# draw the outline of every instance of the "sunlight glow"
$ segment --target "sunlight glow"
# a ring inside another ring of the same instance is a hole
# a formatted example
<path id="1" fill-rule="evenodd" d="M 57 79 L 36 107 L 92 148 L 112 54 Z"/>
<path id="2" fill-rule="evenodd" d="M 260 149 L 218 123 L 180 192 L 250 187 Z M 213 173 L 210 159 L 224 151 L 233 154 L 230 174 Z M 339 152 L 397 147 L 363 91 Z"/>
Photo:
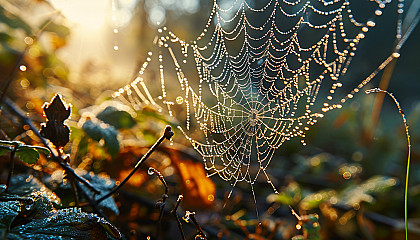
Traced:
<path id="1" fill-rule="evenodd" d="M 91 29 L 97 29 L 101 28 L 104 24 L 106 20 L 107 7 L 108 1 L 98 0 L 91 0 L 87 1 L 81 0 L 49 0 L 55 8 L 59 10 L 72 22 L 84 27 Z"/>

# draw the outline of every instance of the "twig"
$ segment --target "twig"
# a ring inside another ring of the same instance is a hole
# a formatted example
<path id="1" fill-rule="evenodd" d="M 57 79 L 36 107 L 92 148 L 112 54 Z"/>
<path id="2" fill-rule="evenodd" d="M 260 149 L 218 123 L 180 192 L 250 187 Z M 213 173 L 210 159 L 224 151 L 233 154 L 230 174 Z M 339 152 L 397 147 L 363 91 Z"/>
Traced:
<path id="1" fill-rule="evenodd" d="M 187 210 L 185 216 L 184 220 L 187 221 L 190 219 L 192 219 L 191 220 L 195 226 L 198 232 L 195 237 L 200 237 L 204 239 L 206 239 L 206 236 L 203 231 L 201 227 L 195 217 L 195 212 L 191 212 Z"/>
<path id="2" fill-rule="evenodd" d="M 84 185 L 90 190 L 96 194 L 100 194 L 100 191 L 98 190 L 85 179 L 75 173 L 73 169 L 66 163 L 64 163 L 56 159 L 55 161 L 58 162 L 61 167 L 65 170 L 66 174 L 70 175 L 76 179 L 76 180 Z"/>
<path id="3" fill-rule="evenodd" d="M 177 212 L 178 206 L 179 208 L 180 203 L 183 199 L 183 195 L 179 195 L 175 206 L 171 211 L 170 213 L 174 216 L 177 222 L 177 224 L 181 234 L 183 240 L 185 240 L 185 236 L 183 231 L 182 224 L 178 216 Z"/>
<path id="4" fill-rule="evenodd" d="M 125 199 L 129 199 L 138 203 L 140 203 L 145 206 L 151 208 L 155 206 L 155 202 L 153 202 L 136 194 L 134 194 L 130 192 L 128 192 L 123 189 L 120 191 L 120 195 Z M 215 239 L 225 240 L 229 240 L 224 236 L 220 237 L 218 234 L 219 232 L 218 230 L 212 227 L 208 226 L 203 226 L 202 229 L 210 236 Z M 165 216 L 170 216 L 171 212 L 171 211 L 166 208 L 165 208 L 163 212 Z M 179 219 L 182 216 L 177 214 Z"/>
<path id="5" fill-rule="evenodd" d="M 69 181 L 72 191 L 74 199 L 75 199 L 75 206 L 78 207 L 79 205 L 79 198 L 77 188 L 75 183 L 77 182 L 73 179 L 75 178 L 70 178 Z"/>
<path id="6" fill-rule="evenodd" d="M 101 192 L 94 187 L 86 180 L 75 173 L 73 169 L 66 163 L 62 162 L 61 159 L 54 151 L 50 146 L 46 140 L 46 139 L 41 136 L 39 132 L 39 129 L 33 124 L 32 120 L 25 116 L 25 113 L 16 106 L 9 98 L 5 96 L 3 100 L 3 103 L 10 109 L 12 113 L 19 117 L 24 124 L 28 125 L 33 132 L 40 140 L 44 146 L 48 148 L 51 153 L 52 159 L 56 162 L 65 170 L 66 174 L 70 175 L 76 179 L 78 181 L 84 185 L 96 194 L 100 193 Z"/>
<path id="7" fill-rule="evenodd" d="M 67 178 L 69 181 L 73 195 L 73 196 L 75 200 L 75 206 L 79 207 L 79 195 L 77 190 L 77 186 L 75 184 L 75 180 L 73 176 L 67 176 Z M 60 158 L 64 160 L 60 162 L 68 163 L 70 162 L 69 157 L 70 156 L 63 158 L 62 151 L 61 149 L 58 149 L 58 153 Z"/>
<path id="8" fill-rule="evenodd" d="M 171 126 L 166 126 L 164 134 L 156 141 L 154 145 L 150 148 L 146 154 L 139 159 L 135 167 L 130 173 L 119 185 L 114 188 L 108 193 L 102 197 L 95 202 L 99 203 L 105 199 L 109 197 L 118 191 L 131 177 L 141 166 L 147 159 L 156 149 L 163 141 L 165 139 L 170 140 L 170 139 L 174 134 L 171 130 Z"/>
<path id="9" fill-rule="evenodd" d="M 402 117 L 404 123 L 406 135 L 407 137 L 408 150 L 408 154 L 406 172 L 405 188 L 404 211 L 405 233 L 405 238 L 408 239 L 408 213 L 407 209 L 408 201 L 408 195 L 409 173 L 410 168 L 411 150 L 411 145 L 410 138 L 407 121 L 404 113 L 400 106 L 399 102 L 398 101 L 393 95 L 393 94 L 385 90 L 383 90 L 379 88 L 373 88 L 375 89 L 366 90 L 365 93 L 367 94 L 372 93 L 376 93 L 380 92 L 385 93 L 392 98 L 396 105 Z"/>
<path id="10" fill-rule="evenodd" d="M 13 174 L 14 168 L 14 159 L 17 148 L 16 144 L 15 146 L 14 144 L 13 149 L 10 154 L 10 162 L 9 171 L 7 179 L 5 193 L 9 192 L 8 191 L 8 189 L 10 185 L 11 178 Z"/>
<path id="11" fill-rule="evenodd" d="M 168 198 L 168 187 L 165 180 L 160 172 L 155 169 L 156 168 L 150 167 L 148 170 L 148 174 L 151 175 L 156 175 L 161 182 L 165 188 L 165 192 L 162 196 L 162 199 L 159 199 L 156 203 L 156 207 L 158 207 L 160 211 L 157 223 L 156 236 L 159 239 L 161 220 L 163 215 L 163 211 L 165 206 L 166 199 Z"/>
<path id="12" fill-rule="evenodd" d="M 291 211 L 292 215 L 294 215 L 300 222 L 302 219 L 295 211 L 291 206 L 290 204 L 289 207 Z"/>
<path id="13" fill-rule="evenodd" d="M 148 174 L 151 175 L 156 175 L 163 185 L 165 189 L 165 195 L 169 194 L 168 193 L 168 187 L 164 178 L 160 172 L 154 168 L 152 167 L 151 166 L 148 170 Z"/>

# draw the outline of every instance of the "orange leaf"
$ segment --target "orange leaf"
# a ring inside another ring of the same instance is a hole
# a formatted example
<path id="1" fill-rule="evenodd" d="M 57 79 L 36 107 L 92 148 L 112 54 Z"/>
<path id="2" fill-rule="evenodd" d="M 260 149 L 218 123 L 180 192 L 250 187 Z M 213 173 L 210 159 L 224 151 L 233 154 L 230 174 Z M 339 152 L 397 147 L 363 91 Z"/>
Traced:
<path id="1" fill-rule="evenodd" d="M 183 204 L 184 204 L 189 208 L 210 208 L 214 202 L 216 191 L 215 185 L 212 180 L 208 178 L 205 170 L 200 162 L 194 161 L 185 154 L 180 151 L 172 149 L 168 149 L 168 153 L 173 163 L 173 166 L 176 168 L 181 180 L 181 189 L 184 196 Z"/>

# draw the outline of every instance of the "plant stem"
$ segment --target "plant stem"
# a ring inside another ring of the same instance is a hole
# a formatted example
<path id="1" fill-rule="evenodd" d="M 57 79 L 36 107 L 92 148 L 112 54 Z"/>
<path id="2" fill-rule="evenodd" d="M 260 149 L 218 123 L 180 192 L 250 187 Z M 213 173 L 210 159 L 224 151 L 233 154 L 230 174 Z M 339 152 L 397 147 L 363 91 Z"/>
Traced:
<path id="1" fill-rule="evenodd" d="M 97 203 L 99 203 L 105 199 L 109 197 L 118 191 L 131 177 L 142 165 L 147 159 L 156 149 L 163 141 L 165 138 L 169 140 L 173 135 L 174 134 L 171 130 L 171 126 L 166 126 L 164 134 L 157 140 L 153 146 L 149 149 L 145 155 L 140 158 L 135 167 L 125 179 L 108 193 L 102 197 L 97 200 Z"/>
<path id="2" fill-rule="evenodd" d="M 179 195 L 175 206 L 173 210 L 172 209 L 170 213 L 175 217 L 175 218 L 183 240 L 185 240 L 185 236 L 183 231 L 182 224 L 178 216 L 177 212 L 178 206 L 179 208 L 180 203 L 183 199 L 183 195 Z"/>
<path id="3" fill-rule="evenodd" d="M 9 98 L 5 96 L 3 100 L 3 103 L 10 109 L 12 113 L 19 117 L 24 124 L 28 125 L 33 132 L 40 140 L 44 146 L 48 148 L 51 153 L 52 159 L 56 162 L 65 170 L 66 174 L 73 176 L 75 179 L 84 185 L 96 194 L 99 194 L 100 192 L 88 182 L 83 178 L 77 175 L 74 171 L 68 164 L 61 161 L 61 159 L 50 146 L 46 140 L 46 139 L 41 136 L 38 129 L 28 117 L 26 117 L 24 112 L 17 107 Z"/>
<path id="4" fill-rule="evenodd" d="M 195 217 L 195 213 L 194 212 L 189 215 L 190 218 L 194 224 L 196 228 L 198 231 L 198 235 L 205 239 L 206 237 L 206 236 L 203 231 L 201 227 Z"/>
<path id="5" fill-rule="evenodd" d="M 9 192 L 8 191 L 8 189 L 10 185 L 11 178 L 13 174 L 14 168 L 14 158 L 17 148 L 16 144 L 13 148 L 13 149 L 10 154 L 9 172 L 8 175 L 6 185 L 5 193 Z"/>
<path id="6" fill-rule="evenodd" d="M 164 178 L 160 172 L 154 168 L 152 167 L 150 167 L 148 171 L 148 174 L 151 175 L 156 175 L 161 182 L 164 187 L 165 187 L 165 191 L 163 195 L 162 194 L 162 199 L 158 200 L 156 204 L 160 211 L 157 223 L 156 236 L 158 239 L 159 237 L 160 232 L 161 220 L 163 215 L 163 211 L 165 206 L 166 199 L 168 198 L 168 191 L 169 189 Z"/>
<path id="7" fill-rule="evenodd" d="M 89 190 L 93 191 L 95 194 L 99 194 L 101 192 L 98 190 L 93 186 L 85 179 L 75 173 L 73 169 L 66 163 L 64 163 L 58 160 L 55 161 L 65 170 L 66 174 L 70 175 L 79 182 L 86 186 Z"/>
<path id="8" fill-rule="evenodd" d="M 374 88 L 376 89 L 371 89 L 366 91 L 366 94 L 373 93 L 371 92 L 376 93 L 380 92 L 385 93 L 392 98 L 396 105 L 402 117 L 405 128 L 406 135 L 407 139 L 408 149 L 408 153 L 406 171 L 405 188 L 404 209 L 405 234 L 405 236 L 406 240 L 408 240 L 408 195 L 409 173 L 410 169 L 411 151 L 411 144 L 407 121 L 403 110 L 402 110 L 398 101 L 394 96 L 393 94 L 385 90 L 383 90 L 379 88 Z"/>
<path id="9" fill-rule="evenodd" d="M 79 199 L 78 192 L 76 187 L 74 178 L 70 178 L 69 181 L 72 191 L 75 202 L 75 206 L 78 207 L 79 207 Z"/>

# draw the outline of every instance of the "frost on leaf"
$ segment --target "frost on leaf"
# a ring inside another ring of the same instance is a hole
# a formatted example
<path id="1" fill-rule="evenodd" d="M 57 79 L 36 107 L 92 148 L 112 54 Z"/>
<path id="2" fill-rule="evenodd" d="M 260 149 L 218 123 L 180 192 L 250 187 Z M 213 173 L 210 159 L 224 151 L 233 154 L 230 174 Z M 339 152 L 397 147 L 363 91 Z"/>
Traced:
<path id="1" fill-rule="evenodd" d="M 34 219 L 29 223 L 15 227 L 10 231 L 11 239 L 76 239 L 120 239 L 120 233 L 106 221 L 104 219 L 100 218 L 93 214 L 82 212 L 77 208 L 71 208 L 51 212 L 50 216 L 40 219 Z"/>
<path id="2" fill-rule="evenodd" d="M 11 194 L 4 195 L 3 198 L 13 198 L 13 201 L 0 201 L 0 208 L 1 213 L 0 220 L 0 234 L 7 239 L 104 239 L 120 239 L 121 235 L 115 227 L 105 220 L 94 214 L 84 212 L 79 208 L 69 208 L 57 210 L 55 207 L 60 200 L 57 196 L 35 178 L 22 176 L 13 177 L 10 190 Z"/>
<path id="3" fill-rule="evenodd" d="M 61 205 L 61 201 L 59 197 L 52 191 L 36 178 L 31 175 L 27 176 L 28 175 L 17 175 L 12 178 L 10 184 L 9 192 L 12 194 L 25 197 L 36 197 L 40 195 L 46 198 L 52 203 L 57 206 Z"/>
<path id="4" fill-rule="evenodd" d="M 94 174 L 91 171 L 90 173 L 82 169 L 75 169 L 75 172 L 80 176 L 87 180 L 93 186 L 97 189 L 102 193 L 106 193 L 110 191 L 115 185 L 115 181 L 112 179 L 106 176 Z M 62 170 L 56 170 L 52 175 L 44 179 L 44 181 L 48 187 L 55 191 L 66 192 L 66 194 L 71 194 L 71 188 L 69 184 L 63 184 L 64 175 Z M 109 197 L 98 204 L 99 208 L 104 209 L 104 208 L 112 212 L 117 215 L 119 214 L 119 210 L 113 197 Z M 83 185 L 81 187 L 84 191 L 89 192 L 89 190 Z"/>
<path id="5" fill-rule="evenodd" d="M 0 235 L 4 237 L 5 231 L 7 231 L 8 230 L 11 224 L 20 211 L 20 203 L 16 201 L 6 201 L 4 202 L 0 202 L 0 213 L 1 211 L 0 218 Z"/>
<path id="6" fill-rule="evenodd" d="M 46 116 L 48 120 L 42 127 L 39 133 L 44 137 L 48 139 L 58 148 L 62 147 L 69 142 L 70 134 L 70 130 L 68 126 L 63 122 L 69 118 L 71 113 L 70 106 L 66 105 L 62 100 L 60 94 L 56 94 L 53 99 L 50 103 L 46 103 L 43 108 Z"/>

